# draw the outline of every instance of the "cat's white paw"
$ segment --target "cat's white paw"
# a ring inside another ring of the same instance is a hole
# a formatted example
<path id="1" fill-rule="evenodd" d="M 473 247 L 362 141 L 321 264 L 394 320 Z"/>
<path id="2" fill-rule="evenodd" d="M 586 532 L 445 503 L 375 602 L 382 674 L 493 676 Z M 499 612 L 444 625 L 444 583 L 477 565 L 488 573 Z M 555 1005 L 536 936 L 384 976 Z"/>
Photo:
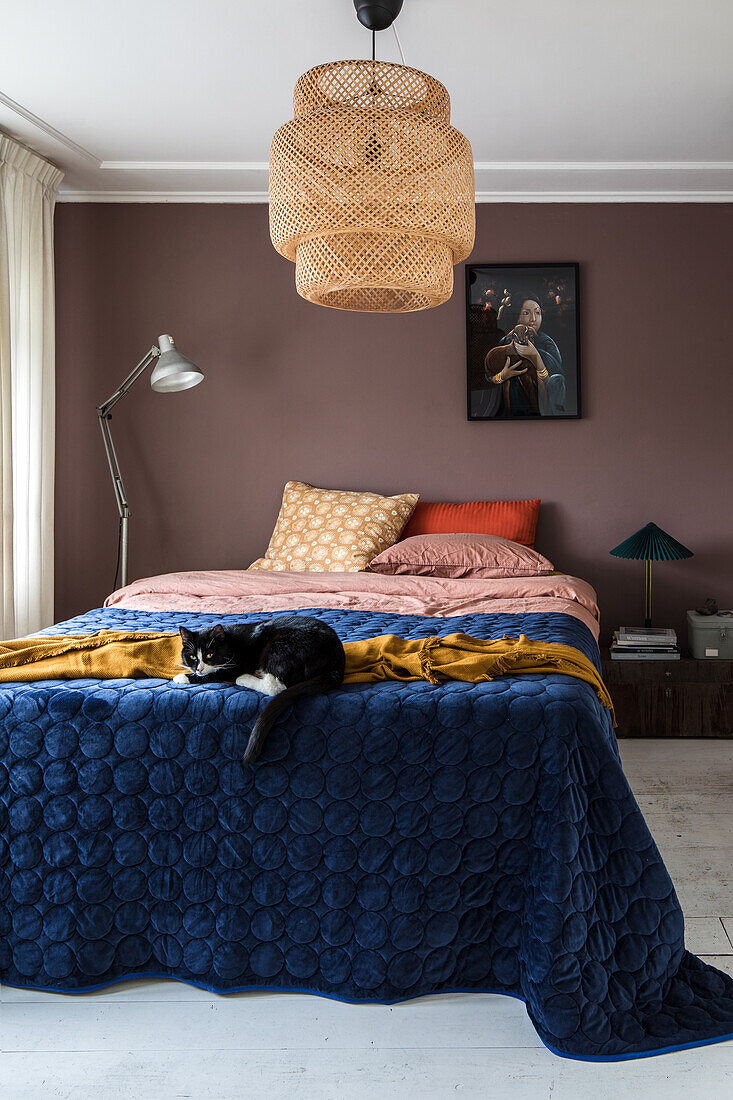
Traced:
<path id="1" fill-rule="evenodd" d="M 235 682 L 237 686 L 248 688 L 255 690 L 260 690 L 260 681 L 259 677 L 248 674 L 242 674 L 236 678 Z"/>
<path id="2" fill-rule="evenodd" d="M 189 676 L 184 673 L 180 673 L 173 677 L 173 682 L 177 684 L 190 684 Z"/>

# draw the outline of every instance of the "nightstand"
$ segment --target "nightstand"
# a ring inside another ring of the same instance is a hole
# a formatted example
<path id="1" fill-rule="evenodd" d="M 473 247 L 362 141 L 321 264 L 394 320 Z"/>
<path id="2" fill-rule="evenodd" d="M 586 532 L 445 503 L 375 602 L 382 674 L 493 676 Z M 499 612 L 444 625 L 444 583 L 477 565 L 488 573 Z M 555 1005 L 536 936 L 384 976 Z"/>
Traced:
<path id="1" fill-rule="evenodd" d="M 608 649 L 602 651 L 602 672 L 613 701 L 618 724 L 617 737 L 632 737 L 733 738 L 733 660 L 700 660 L 683 656 L 679 661 L 658 661 L 652 660 L 612 661 Z"/>

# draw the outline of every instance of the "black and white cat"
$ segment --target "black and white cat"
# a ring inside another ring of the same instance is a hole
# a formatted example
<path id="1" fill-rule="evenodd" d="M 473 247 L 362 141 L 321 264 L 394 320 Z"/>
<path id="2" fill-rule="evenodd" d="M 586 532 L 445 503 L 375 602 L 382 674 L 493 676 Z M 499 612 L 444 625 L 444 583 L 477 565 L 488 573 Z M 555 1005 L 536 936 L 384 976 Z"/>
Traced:
<path id="1" fill-rule="evenodd" d="M 191 671 L 175 676 L 174 682 L 181 684 L 228 682 L 255 690 L 273 697 L 255 720 L 243 758 L 245 765 L 254 762 L 260 753 L 268 732 L 275 720 L 297 697 L 329 690 L 340 685 L 344 678 L 345 656 L 342 643 L 333 628 L 313 617 L 292 615 L 278 617 L 252 624 L 238 624 L 228 627 L 218 624 L 198 632 L 181 627 L 183 664 Z"/>

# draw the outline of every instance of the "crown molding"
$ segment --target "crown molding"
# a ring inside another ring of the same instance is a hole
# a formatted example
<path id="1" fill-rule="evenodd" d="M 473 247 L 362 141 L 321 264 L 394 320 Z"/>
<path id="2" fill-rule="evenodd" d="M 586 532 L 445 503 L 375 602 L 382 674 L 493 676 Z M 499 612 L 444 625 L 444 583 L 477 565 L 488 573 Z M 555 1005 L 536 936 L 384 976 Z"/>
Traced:
<path id="1" fill-rule="evenodd" d="M 500 162 L 496 161 L 474 161 L 474 171 L 591 172 L 673 172 L 688 171 L 692 172 L 733 171 L 733 161 L 551 161 L 547 162 L 535 161 Z"/>
<path id="2" fill-rule="evenodd" d="M 733 171 L 733 161 L 499 161 L 474 161 L 475 172 L 518 171 L 537 172 L 541 171 L 564 172 L 626 172 Z M 121 161 L 103 160 L 97 165 L 103 170 L 138 172 L 145 171 L 269 171 L 269 161 Z"/>
<path id="3" fill-rule="evenodd" d="M 57 202 L 76 203 L 170 203 L 268 204 L 268 194 L 264 191 L 184 191 L 82 190 L 67 190 L 58 196 Z"/>
<path id="4" fill-rule="evenodd" d="M 478 203 L 544 203 L 637 202 L 733 203 L 733 162 L 630 162 L 498 162 L 476 161 L 475 165 L 476 199 Z M 268 162 L 262 161 L 103 161 L 98 171 L 79 181 L 71 180 L 60 191 L 59 202 L 126 202 L 255 203 L 267 201 Z"/>
<path id="5" fill-rule="evenodd" d="M 600 191 L 477 191 L 476 202 L 480 204 L 545 203 L 733 203 L 733 191 Z M 125 190 L 119 191 L 68 190 L 59 192 L 57 202 L 70 203 L 142 204 L 147 203 L 174 204 L 268 204 L 268 194 L 263 191 L 139 191 Z"/>
<path id="6" fill-rule="evenodd" d="M 619 203 L 733 203 L 733 161 L 476 161 L 474 165 L 477 181 L 476 201 L 480 203 Z M 253 179 L 251 188 L 241 186 L 246 180 L 238 180 L 236 189 L 225 190 L 220 187 L 229 174 L 268 173 L 268 161 L 147 161 L 103 160 L 1 91 L 0 103 L 56 145 L 64 146 L 83 173 L 59 188 L 58 201 L 73 203 L 267 203 L 266 179 Z M 176 174 L 212 175 L 202 186 L 183 190 L 167 187 L 167 177 Z M 626 174 L 626 188 L 607 186 L 616 174 Z M 125 187 L 127 173 L 137 177 Z M 689 186 L 674 186 L 685 178 L 689 179 Z M 98 186 L 106 177 L 110 188 Z M 501 185 L 495 189 L 485 186 L 492 183 Z"/>
<path id="7" fill-rule="evenodd" d="M 108 171 L 132 172 L 189 171 L 227 171 L 236 172 L 259 171 L 269 171 L 269 161 L 243 161 L 110 161 L 104 160 L 99 163 L 100 169 Z"/>
<path id="8" fill-rule="evenodd" d="M 733 203 L 733 189 L 716 191 L 706 190 L 634 190 L 614 191 L 606 190 L 584 191 L 494 191 L 477 191 L 475 197 L 477 203 Z"/>
<path id="9" fill-rule="evenodd" d="M 0 91 L 0 103 L 56 143 L 62 145 L 78 158 L 94 168 L 100 168 L 102 163 L 98 157 L 44 120 Z"/>

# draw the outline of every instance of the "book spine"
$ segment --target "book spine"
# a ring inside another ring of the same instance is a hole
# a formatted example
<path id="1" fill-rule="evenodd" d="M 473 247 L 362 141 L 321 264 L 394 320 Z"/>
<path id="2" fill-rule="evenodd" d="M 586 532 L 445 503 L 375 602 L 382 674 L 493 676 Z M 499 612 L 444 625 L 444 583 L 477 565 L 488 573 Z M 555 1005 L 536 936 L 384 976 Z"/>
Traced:
<path id="1" fill-rule="evenodd" d="M 675 652 L 680 648 L 675 645 L 665 646 L 658 645 L 646 646 L 635 645 L 631 646 L 625 645 L 620 645 L 617 643 L 613 643 L 611 648 L 619 652 Z"/>

